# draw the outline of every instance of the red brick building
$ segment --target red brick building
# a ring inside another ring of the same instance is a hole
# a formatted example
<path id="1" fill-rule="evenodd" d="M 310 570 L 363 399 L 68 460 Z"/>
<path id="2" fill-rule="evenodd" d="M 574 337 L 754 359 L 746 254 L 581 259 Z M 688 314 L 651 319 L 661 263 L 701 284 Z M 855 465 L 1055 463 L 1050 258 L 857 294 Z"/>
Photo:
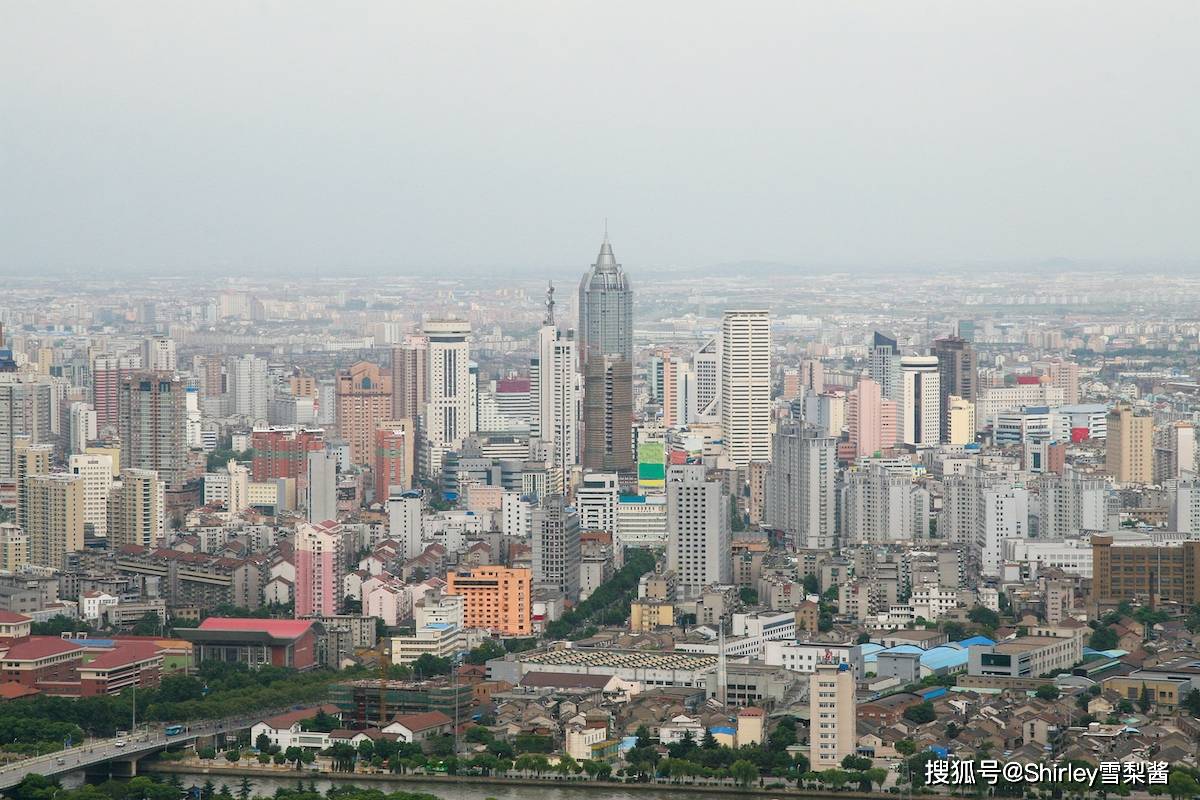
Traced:
<path id="1" fill-rule="evenodd" d="M 78 668 L 82 661 L 84 648 L 60 638 L 52 636 L 37 636 L 13 642 L 3 654 L 0 664 L 5 682 L 13 682 L 52 694 L 79 695 Z"/>
<path id="2" fill-rule="evenodd" d="M 253 431 L 251 435 L 251 446 L 254 451 L 252 463 L 252 481 L 257 482 L 268 482 L 283 478 L 293 478 L 301 485 L 306 484 L 308 452 L 323 450 L 325 442 L 323 429 L 288 426 Z"/>
<path id="3" fill-rule="evenodd" d="M 196 664 L 209 660 L 218 660 L 230 663 L 244 663 L 253 668 L 269 665 L 304 670 L 316 668 L 316 642 L 319 625 L 311 620 L 295 620 L 209 617 L 196 629 L 177 629 L 178 636 L 193 643 Z"/>
<path id="4" fill-rule="evenodd" d="M 81 696 L 116 694 L 131 686 L 156 686 L 159 682 L 163 666 L 163 654 L 154 642 L 144 641 L 119 642 L 117 647 L 78 667 Z"/>

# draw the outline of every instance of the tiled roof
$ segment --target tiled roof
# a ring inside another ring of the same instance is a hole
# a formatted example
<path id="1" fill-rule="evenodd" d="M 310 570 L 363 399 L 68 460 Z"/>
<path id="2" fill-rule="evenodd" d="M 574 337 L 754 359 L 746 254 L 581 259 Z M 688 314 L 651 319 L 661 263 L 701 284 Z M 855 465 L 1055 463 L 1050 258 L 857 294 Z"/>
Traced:
<path id="1" fill-rule="evenodd" d="M 36 636 L 17 643 L 10 647 L 3 657 L 4 660 L 35 660 L 55 655 L 73 652 L 82 652 L 82 648 L 58 637 L 50 636 Z"/>
<path id="2" fill-rule="evenodd" d="M 284 638 L 297 638 L 305 634 L 312 626 L 312 620 L 295 620 L 277 619 L 209 617 L 202 622 L 198 629 L 212 631 L 244 631 L 265 632 L 275 637 Z"/>
<path id="3" fill-rule="evenodd" d="M 452 719 L 440 711 L 430 711 L 416 714 L 398 716 L 392 719 L 391 724 L 399 724 L 413 733 L 451 724 Z"/>

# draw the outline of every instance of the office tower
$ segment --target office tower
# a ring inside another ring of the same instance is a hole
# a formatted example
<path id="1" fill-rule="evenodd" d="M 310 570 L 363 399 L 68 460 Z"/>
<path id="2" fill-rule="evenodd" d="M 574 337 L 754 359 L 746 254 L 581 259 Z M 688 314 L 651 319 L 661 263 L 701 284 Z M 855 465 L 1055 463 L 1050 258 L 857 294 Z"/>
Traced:
<path id="1" fill-rule="evenodd" d="M 1040 365 L 1043 373 L 1049 379 L 1050 385 L 1063 390 L 1063 403 L 1069 405 L 1079 404 L 1079 383 L 1080 369 L 1078 363 L 1061 359 L 1052 359 Z"/>
<path id="2" fill-rule="evenodd" d="M 801 361 L 799 371 L 800 383 L 803 395 L 814 394 L 819 395 L 825 391 L 824 370 L 822 362 L 816 359 L 806 358 Z"/>
<path id="3" fill-rule="evenodd" d="M 690 422 L 717 423 L 720 419 L 720 337 L 713 337 L 692 355 L 692 370 L 695 375 L 695 390 L 694 417 Z"/>
<path id="4" fill-rule="evenodd" d="M 256 424 L 266 423 L 268 414 L 269 386 L 267 361 L 249 353 L 238 358 L 232 359 L 228 364 L 228 374 L 229 392 L 232 396 L 234 415 L 243 417 Z"/>
<path id="5" fill-rule="evenodd" d="M 725 312 L 722 319 L 721 342 L 721 430 L 726 454 L 735 466 L 746 467 L 751 461 L 771 461 L 771 333 L 768 312 L 764 310 L 736 310 Z"/>
<path id="6" fill-rule="evenodd" d="M 593 473 L 585 472 L 581 483 L 576 493 L 576 507 L 579 515 L 581 531 L 602 531 L 615 535 L 617 510 L 620 497 L 619 479 L 617 473 Z"/>
<path id="7" fill-rule="evenodd" d="M 941 440 L 940 419 L 939 361 L 935 356 L 901 356 L 900 363 L 901 384 L 900 417 L 900 430 L 904 444 L 917 447 L 936 446 Z"/>
<path id="8" fill-rule="evenodd" d="M 1106 481 L 1095 478 L 1082 478 L 1068 468 L 1062 476 L 1052 475 L 1043 476 L 1041 482 L 1038 536 L 1044 539 L 1074 538 L 1085 532 L 1103 531 L 1109 528 L 1109 504 L 1116 501 Z"/>
<path id="9" fill-rule="evenodd" d="M 1105 469 L 1116 483 L 1152 484 L 1153 480 L 1153 418 L 1149 414 L 1137 413 L 1129 406 L 1122 404 L 1111 409 L 1107 416 L 1107 431 Z"/>
<path id="10" fill-rule="evenodd" d="M 632 311 L 633 291 L 630 281 L 616 260 L 606 234 L 597 260 L 582 278 L 579 291 L 578 359 L 584 379 L 582 464 L 586 470 L 632 474 L 634 467 L 632 436 L 633 395 L 632 386 Z"/>
<path id="11" fill-rule="evenodd" d="M 1168 530 L 1191 534 L 1200 534 L 1200 481 L 1194 480 L 1177 481 L 1170 493 L 1170 506 Z"/>
<path id="12" fill-rule="evenodd" d="M 143 340 L 141 361 L 143 369 L 162 372 L 177 372 L 176 348 L 174 340 L 164 336 L 155 336 Z"/>
<path id="13" fill-rule="evenodd" d="M 251 431 L 251 448 L 254 453 L 251 466 L 252 480 L 256 482 L 269 482 L 281 479 L 296 479 L 299 489 L 307 485 L 308 453 L 322 451 L 325 446 L 324 430 L 319 428 L 309 428 L 301 426 L 280 426 Z"/>
<path id="14" fill-rule="evenodd" d="M 185 388 L 185 438 L 188 449 L 201 449 L 204 445 L 204 435 L 199 400 L 199 393 L 197 387 L 190 385 Z"/>
<path id="15" fill-rule="evenodd" d="M 1200 603 L 1200 582 L 1196 579 L 1200 561 L 1200 541 L 1193 540 L 1171 545 L 1114 545 L 1113 536 L 1096 534 L 1091 537 L 1092 552 L 1092 596 L 1099 603 L 1138 602 L 1155 608 L 1163 601 L 1178 603 L 1185 608 Z"/>
<path id="16" fill-rule="evenodd" d="M 897 434 L 897 401 L 883 398 L 880 384 L 865 375 L 846 396 L 845 409 L 846 424 L 849 435 L 848 441 L 853 457 L 870 456 L 885 450 L 895 447 Z"/>
<path id="17" fill-rule="evenodd" d="M 39 378 L 29 380 L 22 378 L 0 382 L 0 478 L 10 478 L 15 476 L 15 451 L 21 439 L 32 444 L 49 443 L 53 442 L 55 400 L 54 388 L 49 379 Z"/>
<path id="18" fill-rule="evenodd" d="M 141 357 L 133 355 L 102 355 L 95 358 L 92 372 L 93 394 L 93 406 L 96 411 L 98 431 L 102 434 L 117 431 L 119 426 L 119 403 L 120 387 L 136 371 L 141 370 Z"/>
<path id="19" fill-rule="evenodd" d="M 842 546 L 881 543 L 902 540 L 927 540 L 929 533 L 929 495 L 927 491 L 913 484 L 910 477 L 891 473 L 885 466 L 877 463 L 846 474 L 842 500 Z"/>
<path id="20" fill-rule="evenodd" d="M 840 769 L 843 759 L 856 753 L 857 732 L 856 727 L 856 687 L 854 673 L 849 664 L 817 662 L 809 683 L 810 729 L 810 769 L 817 771 L 829 769 Z"/>
<path id="21" fill-rule="evenodd" d="M 976 325 L 974 320 L 958 320 L 956 327 L 957 336 L 968 342 L 974 342 L 975 339 Z"/>
<path id="22" fill-rule="evenodd" d="M 403 561 L 410 560 L 421 554 L 424 550 L 422 536 L 422 499 L 415 494 L 392 494 L 387 501 L 387 507 L 389 518 L 389 537 L 400 545 L 399 559 Z"/>
<path id="23" fill-rule="evenodd" d="M 986 577 L 998 577 L 1003 559 L 1003 543 L 1004 539 L 1027 538 L 1029 518 L 1029 497 L 1026 489 L 1017 487 L 998 487 L 977 492 L 976 531 L 974 555 L 980 568 L 980 574 Z"/>
<path id="24" fill-rule="evenodd" d="M 170 489 L 181 487 L 187 478 L 186 407 L 185 384 L 171 373 L 139 371 L 128 376 L 121 384 L 119 394 L 120 467 L 154 470 Z"/>
<path id="25" fill-rule="evenodd" d="M 18 526 L 14 523 L 0 523 L 0 570 L 5 572 L 12 573 L 22 570 L 29 562 L 29 544 L 27 534 Z"/>
<path id="26" fill-rule="evenodd" d="M 29 539 L 30 564 L 62 570 L 64 554 L 84 548 L 83 479 L 65 473 L 28 475 L 25 479 L 27 498 L 26 518 L 21 524 Z"/>
<path id="27" fill-rule="evenodd" d="M 113 465 L 111 456 L 98 454 L 76 454 L 69 457 L 68 469 L 71 474 L 79 476 L 83 481 L 84 520 L 86 529 L 94 536 L 103 537 L 107 535 L 109 494 L 113 483 Z"/>
<path id="28" fill-rule="evenodd" d="M 31 476 L 49 473 L 53 446 L 29 444 L 27 437 L 22 437 L 17 443 L 13 467 L 17 490 L 17 502 L 15 520 L 18 525 L 25 527 L 29 512 L 28 481 Z"/>
<path id="29" fill-rule="evenodd" d="M 337 494 L 338 461 L 336 454 L 329 450 L 309 451 L 307 458 L 307 472 L 305 502 L 308 522 L 320 522 L 337 519 Z"/>
<path id="30" fill-rule="evenodd" d="M 570 601 L 578 600 L 580 585 L 581 550 L 579 517 L 573 508 L 568 507 L 562 495 L 549 495 L 534 510 L 532 515 L 533 545 L 532 566 L 534 587 L 546 587 Z"/>
<path id="31" fill-rule="evenodd" d="M 338 613 L 341 599 L 342 570 L 342 554 L 340 530 L 336 524 L 328 526 L 321 524 L 301 523 L 297 526 L 295 550 L 296 572 L 294 615 L 298 619 L 313 615 L 330 616 Z"/>
<path id="32" fill-rule="evenodd" d="M 971 402 L 977 399 L 978 380 L 977 375 L 977 356 L 969 341 L 957 336 L 953 336 L 935 340 L 931 353 L 938 359 L 939 379 L 939 408 L 944 411 L 949 408 L 949 396 L 954 395 Z M 939 436 L 941 441 L 948 440 L 949 417 L 943 412 L 939 426 Z"/>
<path id="33" fill-rule="evenodd" d="M 397 346 L 392 348 L 392 362 L 393 415 L 397 418 L 412 420 L 415 424 L 424 412 L 424 406 L 428 402 L 427 383 L 428 368 L 426 362 L 429 343 L 425 337 L 409 335 Z"/>
<path id="34" fill-rule="evenodd" d="M 192 370 L 196 385 L 202 398 L 215 398 L 225 393 L 225 385 L 222 358 L 217 355 L 194 355 Z"/>
<path id="35" fill-rule="evenodd" d="M 75 402 L 70 405 L 68 454 L 83 453 L 91 442 L 96 440 L 98 432 L 96 412 L 85 402 Z"/>
<path id="36" fill-rule="evenodd" d="M 877 331 L 873 335 L 872 345 L 868 355 L 868 372 L 872 380 L 879 384 L 883 397 L 896 401 L 901 400 L 900 365 L 900 351 L 896 340 Z"/>
<path id="37" fill-rule="evenodd" d="M 654 391 L 654 399 L 660 404 L 662 411 L 661 423 L 664 428 L 675 428 L 687 425 L 692 414 L 696 400 L 696 383 L 693 370 L 688 362 L 664 348 L 659 350 L 652 359 L 652 384 Z"/>
<path id="38" fill-rule="evenodd" d="M 336 379 L 336 394 L 337 424 L 340 437 L 349 444 L 351 461 L 359 465 L 371 464 L 374 433 L 381 422 L 392 419 L 392 393 L 390 381 L 378 365 L 361 360 L 349 368 L 338 372 Z"/>
<path id="39" fill-rule="evenodd" d="M 535 390 L 531 380 L 520 378 L 503 378 L 496 381 L 494 394 L 498 412 L 502 417 L 520 423 L 530 424 L 532 420 L 534 403 L 533 394 Z"/>
<path id="40" fill-rule="evenodd" d="M 125 469 L 120 472 L 120 481 L 112 484 L 108 510 L 108 536 L 111 548 L 134 545 L 153 549 L 162 546 L 165 533 L 165 485 L 153 470 Z"/>
<path id="41" fill-rule="evenodd" d="M 1155 485 L 1162 485 L 1169 480 L 1196 477 L 1197 455 L 1196 427 L 1192 422 L 1178 421 L 1169 424 L 1154 432 L 1153 474 Z"/>
<path id="42" fill-rule="evenodd" d="M 472 327 L 467 320 L 444 320 L 427 320 L 422 328 L 428 341 L 426 388 L 428 400 L 423 417 L 424 450 L 421 455 L 423 470 L 426 477 L 435 478 L 441 474 L 443 455 L 458 448 L 471 431 L 470 350 L 468 342 Z"/>
<path id="43" fill-rule="evenodd" d="M 698 598 L 708 586 L 732 583 L 731 518 L 730 498 L 720 480 L 707 480 L 704 466 L 696 464 L 672 465 L 668 470 L 666 482 L 668 542 L 667 549 L 667 568 L 675 572 L 678 582 L 677 594 L 680 599 Z"/>
<path id="44" fill-rule="evenodd" d="M 835 546 L 836 523 L 836 440 L 803 423 L 781 423 L 773 441 L 773 459 L 767 471 L 765 491 L 765 524 L 768 528 L 782 531 L 792 538 L 797 548 L 810 549 L 831 549 Z"/>
<path id="45" fill-rule="evenodd" d="M 375 502 L 385 503 L 393 492 L 412 489 L 415 454 L 415 436 L 411 419 L 383 421 L 375 433 L 373 466 L 375 486 Z"/>
<path id="46" fill-rule="evenodd" d="M 559 484 L 565 486 L 578 459 L 577 455 L 579 402 L 576 391 L 578 364 L 573 333 L 560 331 L 554 323 L 553 286 L 547 291 L 546 316 L 538 333 L 537 354 L 530 362 L 530 391 L 536 393 L 529 435 L 553 446 L 552 464 L 559 473 Z"/>
<path id="47" fill-rule="evenodd" d="M 447 584 L 443 592 L 450 596 L 464 596 L 464 623 L 466 627 L 494 631 L 506 636 L 525 636 L 532 633 L 532 570 L 521 568 L 512 569 L 489 565 L 448 571 L 446 578 Z"/>
<path id="48" fill-rule="evenodd" d="M 952 394 L 948 399 L 950 404 L 946 412 L 948 423 L 946 444 L 955 445 L 966 445 L 975 441 L 975 405 L 969 401 Z"/>

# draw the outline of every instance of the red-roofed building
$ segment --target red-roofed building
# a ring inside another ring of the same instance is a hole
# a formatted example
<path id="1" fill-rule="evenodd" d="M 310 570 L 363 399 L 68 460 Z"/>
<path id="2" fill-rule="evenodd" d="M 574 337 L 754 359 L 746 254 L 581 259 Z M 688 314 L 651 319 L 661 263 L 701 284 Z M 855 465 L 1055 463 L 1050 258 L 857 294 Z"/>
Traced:
<path id="1" fill-rule="evenodd" d="M 128 686 L 158 686 L 163 665 L 163 655 L 158 645 L 151 641 L 120 641 L 115 648 L 78 667 L 79 680 L 81 687 L 80 694 L 84 696 L 107 694 L 118 694 Z"/>
<path id="2" fill-rule="evenodd" d="M 12 643 L 0 658 L 1 679 L 6 682 L 14 682 L 26 687 L 38 689 L 50 694 L 78 695 L 79 689 L 77 669 L 83 658 L 84 648 L 55 636 L 35 636 Z"/>
<path id="3" fill-rule="evenodd" d="M 25 686 L 19 683 L 13 682 L 0 683 L 0 701 L 7 701 L 25 698 L 35 696 L 41 693 L 38 689 Z"/>
<path id="4" fill-rule="evenodd" d="M 449 716 L 439 711 L 430 711 L 422 713 L 398 716 L 393 719 L 391 723 L 382 729 L 385 734 L 395 734 L 401 742 L 410 743 L 419 742 L 451 732 L 454 723 Z"/>
<path id="5" fill-rule="evenodd" d="M 244 663 L 253 668 L 268 665 L 306 670 L 316 668 L 316 639 L 321 625 L 309 620 L 208 617 L 197 629 L 179 629 L 177 633 L 180 637 L 193 643 L 196 664 L 207 660 L 217 660 L 233 663 Z"/>
<path id="6" fill-rule="evenodd" d="M 5 610 L 0 610 L 0 639 L 18 639 L 30 636 L 32 619 L 25 615 Z"/>

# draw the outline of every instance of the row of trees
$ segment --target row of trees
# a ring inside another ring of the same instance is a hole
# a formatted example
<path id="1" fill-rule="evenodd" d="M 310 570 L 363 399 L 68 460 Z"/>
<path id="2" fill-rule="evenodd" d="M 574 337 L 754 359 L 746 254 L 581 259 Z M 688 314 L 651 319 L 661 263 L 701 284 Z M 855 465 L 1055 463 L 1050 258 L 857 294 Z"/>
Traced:
<path id="1" fill-rule="evenodd" d="M 547 625 L 546 636 L 551 639 L 579 638 L 592 627 L 599 625 L 623 625 L 629 618 L 631 600 L 642 575 L 654 568 L 655 559 L 652 553 L 646 550 L 630 549 L 625 552 L 625 564 L 607 581 L 596 588 L 589 597 L 564 614 L 562 618 Z"/>
<path id="2" fill-rule="evenodd" d="M 14 800 L 177 800 L 185 789 L 178 775 L 172 775 L 164 780 L 141 776 L 125 781 L 109 781 L 96 785 L 85 784 L 76 789 L 62 789 L 58 782 L 40 775 L 30 775 L 6 794 Z M 311 780 L 307 786 L 298 780 L 295 789 L 280 788 L 273 793 L 273 800 L 440 800 L 437 796 L 427 793 L 403 791 L 387 792 L 348 785 L 333 786 L 322 796 Z M 244 777 L 233 792 L 228 785 L 215 786 L 210 779 L 199 788 L 199 800 L 255 800 L 253 784 Z"/>

